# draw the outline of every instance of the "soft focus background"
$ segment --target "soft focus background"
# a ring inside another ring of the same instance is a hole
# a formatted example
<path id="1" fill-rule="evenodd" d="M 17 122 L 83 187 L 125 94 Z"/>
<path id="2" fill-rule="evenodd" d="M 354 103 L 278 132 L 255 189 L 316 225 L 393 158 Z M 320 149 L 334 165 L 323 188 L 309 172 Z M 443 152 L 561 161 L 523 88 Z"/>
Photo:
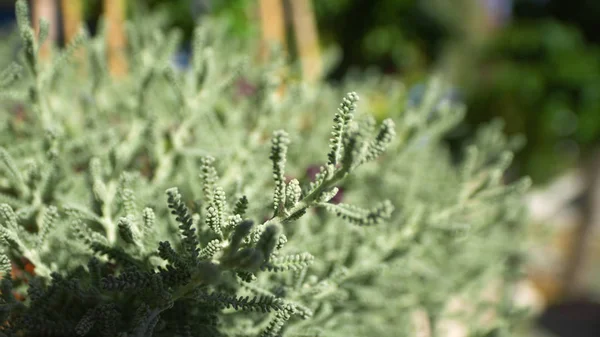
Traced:
<path id="1" fill-rule="evenodd" d="M 535 186 L 529 195 L 531 246 L 529 260 L 529 289 L 522 296 L 539 311 L 540 335 L 573 336 L 600 336 L 600 306 L 596 302 L 600 289 L 600 182 L 597 178 L 600 171 L 600 39 L 596 22 L 600 20 L 600 0 L 320 0 L 311 2 L 302 0 L 83 0 L 36 0 L 33 8 L 52 16 L 47 19 L 56 26 L 54 38 L 59 45 L 69 38 L 69 13 L 78 5 L 90 30 L 95 30 L 107 4 L 126 4 L 126 16 L 131 17 L 155 9 L 162 9 L 166 26 L 180 29 L 184 38 L 180 53 L 173 61 L 182 68 L 186 66 L 189 40 L 196 22 L 212 15 L 230 23 L 231 34 L 244 40 L 271 32 L 270 37 L 286 41 L 291 67 L 317 67 L 314 77 L 334 82 L 359 72 L 385 75 L 401 81 L 409 94 L 418 99 L 429 76 L 435 72 L 453 84 L 452 98 L 465 102 L 469 109 L 466 122 L 448 137 L 449 146 L 456 147 L 471 135 L 477 124 L 497 118 L 504 120 L 506 133 L 523 135 L 527 141 L 517 156 L 507 180 L 524 175 L 532 176 Z M 14 0 L 0 0 L 0 65 L 7 64 L 17 45 L 11 32 L 14 22 Z M 379 96 L 383 115 L 386 109 L 400 109 Z M 276 22 L 283 22 L 285 32 L 277 32 Z M 266 12 L 270 13 L 269 20 L 259 20 Z M 283 11 L 277 14 L 274 4 L 282 6 Z M 319 61 L 308 60 L 316 54 Z"/>

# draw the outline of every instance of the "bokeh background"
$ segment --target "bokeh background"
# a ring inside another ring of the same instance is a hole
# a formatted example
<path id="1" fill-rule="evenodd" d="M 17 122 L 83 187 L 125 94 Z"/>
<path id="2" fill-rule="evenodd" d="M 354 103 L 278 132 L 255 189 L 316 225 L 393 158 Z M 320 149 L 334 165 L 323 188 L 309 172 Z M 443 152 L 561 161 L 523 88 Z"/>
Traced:
<path id="1" fill-rule="evenodd" d="M 598 23 L 600 19 L 600 0 L 313 0 L 308 14 L 315 20 L 321 57 L 324 61 L 321 79 L 335 83 L 358 72 L 384 75 L 403 82 L 409 95 L 419 97 L 427 79 L 435 72 L 453 83 L 453 99 L 463 101 L 469 108 L 464 124 L 448 136 L 449 146 L 456 147 L 473 134 L 477 125 L 497 118 L 504 121 L 506 133 L 523 135 L 526 141 L 506 179 L 529 175 L 535 183 L 528 199 L 530 214 L 529 299 L 539 311 L 540 334 L 562 336 L 600 336 L 600 305 L 596 305 L 600 287 L 600 183 L 597 177 L 600 172 L 600 37 Z M 232 35 L 242 39 L 253 39 L 264 29 L 258 17 L 259 0 L 127 0 L 127 17 L 156 10 L 163 13 L 166 27 L 180 29 L 184 41 L 174 63 L 185 68 L 193 28 L 198 20 L 216 17 L 229 23 Z M 60 25 L 64 13 L 77 2 L 82 4 L 83 20 L 93 33 L 108 1 L 96 0 L 78 1 L 35 0 L 57 8 L 55 22 Z M 9 62 L 17 47 L 17 41 L 11 33 L 14 23 L 14 0 L 0 0 L 0 49 L 2 65 Z M 298 61 L 300 53 L 293 48 L 299 35 L 287 33 L 290 62 Z M 292 21 L 291 3 L 298 0 L 283 0 L 284 21 L 288 27 Z M 57 29 L 55 39 L 59 44 L 66 39 L 62 30 Z M 400 109 L 386 103 L 382 96 L 382 107 Z"/>

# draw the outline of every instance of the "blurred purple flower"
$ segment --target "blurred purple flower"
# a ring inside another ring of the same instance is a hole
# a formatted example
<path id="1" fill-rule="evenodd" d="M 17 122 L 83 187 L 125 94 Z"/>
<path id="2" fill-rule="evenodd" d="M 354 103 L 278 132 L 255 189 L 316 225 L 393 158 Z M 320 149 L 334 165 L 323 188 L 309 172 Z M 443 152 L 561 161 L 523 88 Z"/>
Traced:
<path id="1" fill-rule="evenodd" d="M 334 204 L 338 204 L 342 202 L 344 194 L 344 190 L 342 187 L 338 187 L 338 191 L 334 197 L 330 200 L 330 203 Z"/>
<path id="2" fill-rule="evenodd" d="M 245 97 L 252 96 L 257 91 L 257 87 L 244 78 L 241 78 L 237 80 L 235 85 L 237 90 L 237 94 L 240 96 Z"/>
<path id="3" fill-rule="evenodd" d="M 512 13 L 513 4 L 513 0 L 482 0 L 487 11 L 493 27 L 500 27 L 506 24 L 511 19 Z"/>
<path id="4" fill-rule="evenodd" d="M 320 166 L 318 165 L 312 165 L 308 167 L 306 171 L 306 174 L 310 181 L 314 181 L 316 177 L 316 176 L 320 171 Z"/>
<path id="5" fill-rule="evenodd" d="M 445 101 L 449 101 L 454 104 L 463 102 L 464 100 L 463 94 L 456 88 L 448 88 L 438 100 L 435 105 L 432 111 L 429 112 L 428 119 L 432 119 L 436 117 L 437 112 L 441 105 Z M 409 89 L 408 98 L 407 104 L 412 108 L 418 107 L 419 105 L 423 103 L 423 100 L 428 89 L 426 84 L 421 83 L 414 86 Z"/>
<path id="6" fill-rule="evenodd" d="M 179 51 L 173 55 L 172 59 L 172 63 L 177 69 L 182 70 L 186 70 L 189 68 L 190 64 L 190 52 L 187 50 L 181 50 Z"/>

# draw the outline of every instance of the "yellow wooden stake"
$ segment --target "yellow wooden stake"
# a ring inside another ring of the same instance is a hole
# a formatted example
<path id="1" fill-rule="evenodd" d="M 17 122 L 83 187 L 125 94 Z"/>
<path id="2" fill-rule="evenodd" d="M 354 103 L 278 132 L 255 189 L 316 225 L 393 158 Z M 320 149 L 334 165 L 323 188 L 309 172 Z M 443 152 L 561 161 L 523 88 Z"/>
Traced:
<path id="1" fill-rule="evenodd" d="M 82 0 L 61 0 L 61 5 L 63 24 L 63 33 L 65 45 L 66 45 L 72 42 L 79 32 L 83 25 L 83 11 Z M 82 63 L 84 55 L 82 50 L 80 49 L 75 52 L 74 60 L 79 63 L 79 72 L 83 74 L 85 70 Z"/>
<path id="2" fill-rule="evenodd" d="M 126 51 L 125 16 L 126 5 L 125 0 L 104 0 L 104 15 L 107 27 L 107 57 L 109 70 L 112 76 L 119 77 L 126 75 L 128 67 L 126 56 Z"/>
<path id="3" fill-rule="evenodd" d="M 64 39 L 66 44 L 70 43 L 78 33 L 81 27 L 83 22 L 82 15 L 82 0 L 61 0 L 61 6 L 63 22 L 63 29 Z"/>
<path id="4" fill-rule="evenodd" d="M 282 0 L 259 0 L 259 17 L 260 21 L 262 38 L 261 45 L 261 57 L 264 61 L 268 60 L 270 53 L 270 48 L 274 43 L 284 48 L 286 47 L 284 16 L 284 12 Z"/>
<path id="5" fill-rule="evenodd" d="M 49 24 L 49 30 L 47 39 L 39 48 L 39 54 L 40 60 L 45 61 L 51 57 L 51 52 L 57 37 L 57 26 L 58 28 L 56 1 L 52 0 L 33 0 L 32 12 L 33 18 L 33 24 L 36 35 L 38 35 L 40 30 L 40 18 L 46 20 Z"/>
<path id="6" fill-rule="evenodd" d="M 297 49 L 302 68 L 302 74 L 305 81 L 312 82 L 320 79 L 322 70 L 322 63 L 320 51 L 317 27 L 311 0 L 289 0 L 292 12 L 292 18 Z"/>
<path id="7" fill-rule="evenodd" d="M 276 45 L 282 48 L 285 55 L 286 52 L 286 41 L 285 14 L 283 4 L 283 0 L 259 0 L 259 16 L 262 38 L 260 49 L 260 57 L 263 62 L 268 62 L 271 57 L 271 48 Z M 280 97 L 285 93 L 285 80 L 282 80 L 276 95 Z M 285 79 L 286 68 L 281 69 L 281 77 Z"/>

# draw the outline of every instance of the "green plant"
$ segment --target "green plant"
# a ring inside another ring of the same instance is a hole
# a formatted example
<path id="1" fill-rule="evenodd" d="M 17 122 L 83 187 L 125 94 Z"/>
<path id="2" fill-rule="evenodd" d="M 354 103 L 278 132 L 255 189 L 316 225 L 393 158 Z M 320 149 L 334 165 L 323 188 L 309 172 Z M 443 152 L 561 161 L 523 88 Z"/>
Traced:
<path id="1" fill-rule="evenodd" d="M 25 1 L 18 1 L 17 13 L 24 46 L 21 61 L 2 74 L 0 97 L 7 103 L 0 108 L 7 121 L 0 130 L 0 238 L 2 270 L 1 336 L 324 336 L 413 335 L 412 315 L 422 311 L 433 329 L 441 329 L 445 320 L 457 316 L 447 307 L 454 297 L 468 296 L 470 305 L 493 310 L 494 318 L 485 322 L 473 321 L 477 314 L 464 314 L 470 333 L 514 335 L 524 314 L 512 301 L 512 291 L 520 277 L 522 211 L 519 200 L 528 180 L 505 186 L 501 177 L 512 157 L 513 142 L 503 137 L 496 123 L 482 130 L 456 165 L 440 138 L 463 118 L 463 108 L 442 98 L 443 84 L 435 79 L 420 104 L 389 112 L 397 122 L 387 119 L 380 123 L 357 107 L 358 97 L 353 91 L 319 84 L 314 87 L 288 81 L 285 94 L 280 96 L 279 62 L 249 66 L 248 46 L 231 42 L 219 22 L 207 21 L 194 32 L 194 51 L 190 70 L 181 73 L 171 68 L 170 57 L 177 48 L 177 35 L 163 33 L 149 20 L 129 29 L 131 75 L 119 82 L 108 77 L 103 59 L 103 31 L 96 39 L 83 34 L 50 64 L 37 62 L 37 39 L 29 25 Z M 346 82 L 370 97 L 382 87 L 376 81 Z M 479 293 L 491 285 L 499 288 L 499 300 L 486 300 Z M 70 56 L 78 46 L 87 52 L 82 66 Z M 387 86 L 399 105 L 405 100 L 400 86 Z M 7 272 L 24 269 L 24 264 L 35 266 L 34 273 L 23 272 L 10 281 Z M 335 115 L 330 115 L 341 92 L 348 91 Z"/>
<path id="2" fill-rule="evenodd" d="M 595 148 L 600 130 L 600 120 L 596 109 L 599 99 L 597 95 L 599 67 L 596 61 L 599 52 L 597 46 L 586 42 L 581 31 L 575 27 L 553 20 L 520 18 L 491 42 L 481 63 L 486 71 L 481 75 L 472 77 L 468 87 L 471 105 L 478 111 L 490 110 L 489 113 L 469 115 L 470 122 L 475 124 L 489 117 L 490 113 L 502 117 L 507 123 L 509 132 L 527 134 L 528 143 L 521 155 L 521 170 L 541 183 L 578 164 Z"/>

